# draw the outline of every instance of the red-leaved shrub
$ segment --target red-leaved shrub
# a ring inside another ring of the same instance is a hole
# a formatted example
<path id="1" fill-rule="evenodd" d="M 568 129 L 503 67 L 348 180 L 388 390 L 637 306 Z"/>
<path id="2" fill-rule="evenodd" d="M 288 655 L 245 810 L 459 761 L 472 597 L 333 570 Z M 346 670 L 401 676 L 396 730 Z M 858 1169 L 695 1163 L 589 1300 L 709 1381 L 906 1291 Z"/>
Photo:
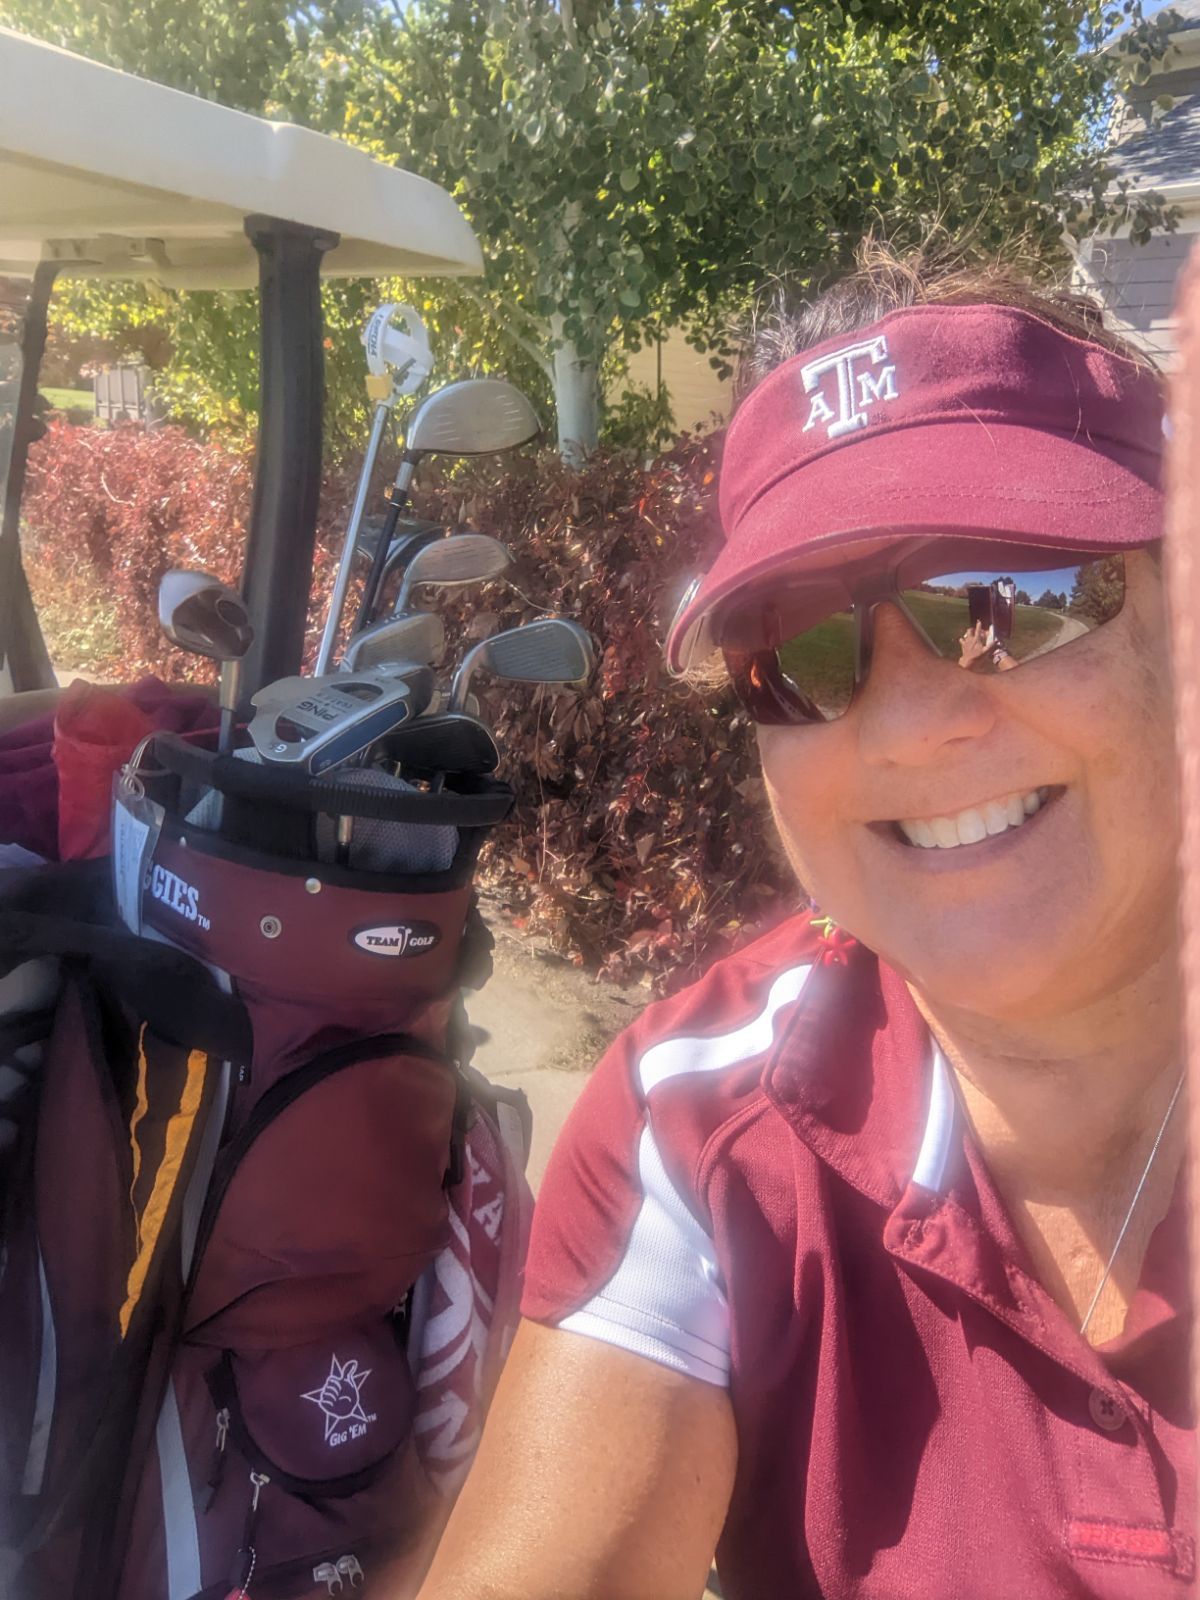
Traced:
<path id="1" fill-rule="evenodd" d="M 538 934 L 569 958 L 619 979 L 644 974 L 658 987 L 676 986 L 763 919 L 780 913 L 795 895 L 766 819 L 751 729 L 727 689 L 703 693 L 670 680 L 662 666 L 662 640 L 685 578 L 710 559 L 716 539 L 713 444 L 692 439 L 645 470 L 622 458 L 595 458 L 582 470 L 567 469 L 554 455 L 423 473 L 416 512 L 496 534 L 515 554 L 510 581 L 424 600 L 446 613 L 450 664 L 474 639 L 552 611 L 576 617 L 598 642 L 598 669 L 586 691 L 561 693 L 476 679 L 475 687 L 505 755 L 501 771 L 518 792 L 514 817 L 496 835 L 482 862 L 482 882 L 517 926 Z M 201 567 L 238 581 L 250 500 L 251 462 L 171 428 L 101 430 L 55 425 L 32 453 L 25 506 L 29 577 L 56 661 L 119 679 L 150 669 L 175 679 L 209 680 L 207 665 L 164 644 L 156 623 L 156 590 L 161 573 L 173 565 Z M 353 467 L 328 473 L 323 484 L 307 661 L 315 651 L 354 485 Z M 88 659 L 69 660 L 72 631 L 93 622 Z"/>

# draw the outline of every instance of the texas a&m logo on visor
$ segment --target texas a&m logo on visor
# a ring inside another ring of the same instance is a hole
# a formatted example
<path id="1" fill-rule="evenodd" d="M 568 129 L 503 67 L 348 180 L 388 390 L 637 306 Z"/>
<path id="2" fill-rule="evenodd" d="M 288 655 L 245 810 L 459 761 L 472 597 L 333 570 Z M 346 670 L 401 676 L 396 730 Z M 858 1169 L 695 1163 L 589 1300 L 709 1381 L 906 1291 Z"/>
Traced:
<path id="1" fill-rule="evenodd" d="M 886 336 L 878 336 L 844 347 L 800 367 L 805 394 L 811 397 L 808 417 L 803 429 L 806 433 L 818 425 L 825 427 L 828 438 L 833 439 L 866 426 L 869 420 L 869 407 L 898 398 L 895 365 L 887 361 L 888 350 Z"/>

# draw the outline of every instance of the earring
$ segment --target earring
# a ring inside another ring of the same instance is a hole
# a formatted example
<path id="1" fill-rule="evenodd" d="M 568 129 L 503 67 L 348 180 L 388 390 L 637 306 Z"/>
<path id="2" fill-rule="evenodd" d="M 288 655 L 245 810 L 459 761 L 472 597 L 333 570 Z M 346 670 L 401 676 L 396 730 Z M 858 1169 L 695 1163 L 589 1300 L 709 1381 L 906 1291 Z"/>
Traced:
<path id="1" fill-rule="evenodd" d="M 847 965 L 849 953 L 856 943 L 853 937 L 839 928 L 831 917 L 819 914 L 819 908 L 814 904 L 811 909 L 818 914 L 810 920 L 810 927 L 818 934 L 820 945 L 816 958 L 820 965 Z"/>

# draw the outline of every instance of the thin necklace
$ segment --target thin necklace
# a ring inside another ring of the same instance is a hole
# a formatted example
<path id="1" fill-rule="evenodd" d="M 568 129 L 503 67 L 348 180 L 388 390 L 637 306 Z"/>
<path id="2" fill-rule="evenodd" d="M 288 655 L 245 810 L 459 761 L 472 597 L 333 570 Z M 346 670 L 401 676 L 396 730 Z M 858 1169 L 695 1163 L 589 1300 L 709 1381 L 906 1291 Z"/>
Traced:
<path id="1" fill-rule="evenodd" d="M 1079 1330 L 1081 1336 L 1085 1334 L 1103 1291 L 1111 1275 L 1115 1262 L 1133 1218 L 1166 1132 L 1186 1078 L 1186 1070 L 1180 1076 L 1140 1177 L 1104 1271 L 1090 1303 Z"/>

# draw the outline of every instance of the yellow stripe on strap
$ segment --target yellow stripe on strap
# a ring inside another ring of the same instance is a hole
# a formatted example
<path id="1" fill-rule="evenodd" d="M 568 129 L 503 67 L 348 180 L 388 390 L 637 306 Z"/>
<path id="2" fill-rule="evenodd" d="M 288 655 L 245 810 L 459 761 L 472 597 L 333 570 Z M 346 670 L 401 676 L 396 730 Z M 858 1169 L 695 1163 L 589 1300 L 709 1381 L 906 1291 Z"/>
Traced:
<path id="1" fill-rule="evenodd" d="M 204 1052 L 194 1051 L 189 1054 L 185 1081 L 178 1110 L 171 1115 L 166 1127 L 162 1160 L 156 1173 L 152 1192 L 142 1215 L 137 1256 L 128 1276 L 126 1300 L 120 1311 L 120 1326 L 122 1338 L 127 1334 L 131 1317 L 143 1291 L 149 1268 L 178 1179 L 183 1157 L 189 1142 L 202 1097 L 208 1058 Z"/>
<path id="2" fill-rule="evenodd" d="M 144 1022 L 139 1032 L 138 1047 L 138 1072 L 136 1102 L 130 1125 L 130 1136 L 132 1151 L 132 1179 L 130 1189 L 130 1198 L 136 1232 L 136 1241 L 139 1248 L 141 1235 L 140 1220 L 137 1209 L 136 1190 L 141 1167 L 141 1149 L 137 1135 L 139 1125 L 148 1112 L 147 1077 L 148 1069 L 144 1043 L 146 1026 Z"/>

